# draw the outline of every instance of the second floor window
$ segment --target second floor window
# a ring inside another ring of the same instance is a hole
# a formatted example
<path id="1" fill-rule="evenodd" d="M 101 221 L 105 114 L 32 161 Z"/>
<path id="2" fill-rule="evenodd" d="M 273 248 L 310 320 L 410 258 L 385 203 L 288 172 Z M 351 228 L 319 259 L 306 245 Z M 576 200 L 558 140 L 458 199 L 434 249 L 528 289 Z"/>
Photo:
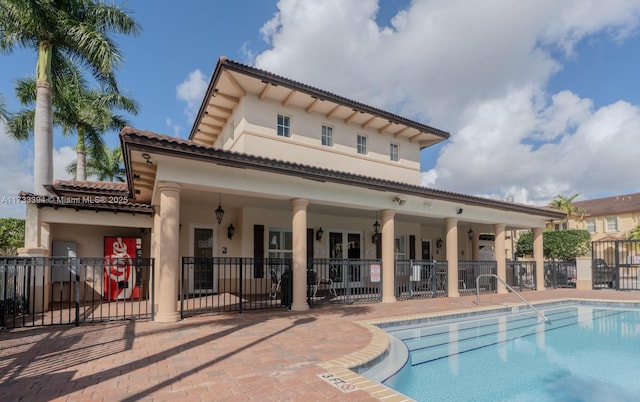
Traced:
<path id="1" fill-rule="evenodd" d="M 596 219 L 588 219 L 586 220 L 585 221 L 585 230 L 586 230 L 591 233 L 596 233 Z"/>
<path id="2" fill-rule="evenodd" d="M 618 221 L 617 217 L 607 217 L 605 220 L 605 230 L 608 232 L 617 232 L 618 230 Z"/>
<path id="3" fill-rule="evenodd" d="M 322 145 L 325 146 L 333 146 L 333 128 L 329 126 L 323 125 L 322 126 L 322 131 L 321 135 Z"/>
<path id="4" fill-rule="evenodd" d="M 362 135 L 358 135 L 357 138 L 357 153 L 365 155 L 367 154 L 367 137 Z"/>
<path id="5" fill-rule="evenodd" d="M 390 160 L 393 161 L 399 161 L 399 148 L 398 144 L 391 143 L 390 146 Z"/>
<path id="6" fill-rule="evenodd" d="M 278 114 L 277 119 L 277 135 L 279 136 L 286 137 L 290 137 L 290 116 L 282 115 L 283 114 Z"/>

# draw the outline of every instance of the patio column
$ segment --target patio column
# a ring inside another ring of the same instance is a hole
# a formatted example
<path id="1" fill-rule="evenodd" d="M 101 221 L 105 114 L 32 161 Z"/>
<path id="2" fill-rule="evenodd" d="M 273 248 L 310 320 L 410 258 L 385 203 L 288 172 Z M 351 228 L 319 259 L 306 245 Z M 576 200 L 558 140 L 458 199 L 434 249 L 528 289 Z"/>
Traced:
<path id="1" fill-rule="evenodd" d="M 533 252 L 534 258 L 536 265 L 536 290 L 540 291 L 545 290 L 544 273 L 544 262 L 543 239 L 543 228 L 532 228 L 533 246 Z"/>
<path id="2" fill-rule="evenodd" d="M 394 222 L 395 211 L 390 209 L 381 210 L 382 228 L 382 245 L 381 249 L 382 257 L 382 282 L 382 303 L 391 303 L 396 302 L 395 291 L 395 269 L 394 246 L 394 230 L 395 220 Z"/>
<path id="3" fill-rule="evenodd" d="M 160 195 L 160 214 L 159 221 L 160 225 L 158 235 L 159 241 L 157 253 L 158 259 L 156 266 L 157 277 L 156 275 L 158 293 L 155 295 L 158 302 L 158 309 L 155 316 L 155 322 L 174 322 L 180 319 L 179 311 L 177 307 L 180 269 L 179 258 L 179 225 L 180 193 L 181 187 L 178 183 L 168 182 L 160 182 L 157 187 Z"/>
<path id="4" fill-rule="evenodd" d="M 446 252 L 446 256 L 448 264 L 448 281 L 447 289 L 448 297 L 460 297 L 459 288 L 458 277 L 458 230 L 457 226 L 458 220 L 457 218 L 450 217 L 445 219 Z"/>
<path id="5" fill-rule="evenodd" d="M 506 281 L 506 265 L 505 242 L 505 224 L 494 224 L 495 242 L 495 256 L 497 264 L 497 275 L 502 279 Z M 507 288 L 499 281 L 497 281 L 497 293 L 508 293 Z"/>
<path id="6" fill-rule="evenodd" d="M 293 296 L 291 308 L 292 311 L 304 311 L 309 309 L 306 296 L 307 292 L 307 230 L 307 208 L 309 201 L 305 199 L 294 199 L 291 201 L 293 210 L 292 219 L 293 261 Z"/>

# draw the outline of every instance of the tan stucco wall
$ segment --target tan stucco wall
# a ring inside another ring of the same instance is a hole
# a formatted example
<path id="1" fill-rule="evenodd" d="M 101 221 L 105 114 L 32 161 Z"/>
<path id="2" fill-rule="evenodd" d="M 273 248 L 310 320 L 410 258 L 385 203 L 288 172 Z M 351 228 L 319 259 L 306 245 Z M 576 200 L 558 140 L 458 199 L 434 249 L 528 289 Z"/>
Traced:
<path id="1" fill-rule="evenodd" d="M 346 124 L 342 120 L 328 119 L 324 115 L 307 112 L 301 108 L 284 107 L 281 103 L 270 100 L 260 101 L 256 95 L 250 94 L 242 98 L 239 107 L 244 114 L 242 119 L 234 119 L 235 135 L 230 139 L 230 123 L 223 129 L 222 136 L 216 142 L 224 147 L 231 150 L 265 157 L 323 167 L 413 184 L 420 184 L 420 145 L 405 138 L 394 138 L 389 134 L 381 134 L 374 130 Z M 291 138 L 277 137 L 275 128 L 277 113 L 291 116 Z M 331 147 L 321 146 L 321 125 L 333 126 L 333 135 L 334 145 Z M 356 154 L 356 139 L 358 134 L 367 136 L 367 155 Z M 399 145 L 400 160 L 396 162 L 389 161 L 389 146 L 391 142 Z"/>

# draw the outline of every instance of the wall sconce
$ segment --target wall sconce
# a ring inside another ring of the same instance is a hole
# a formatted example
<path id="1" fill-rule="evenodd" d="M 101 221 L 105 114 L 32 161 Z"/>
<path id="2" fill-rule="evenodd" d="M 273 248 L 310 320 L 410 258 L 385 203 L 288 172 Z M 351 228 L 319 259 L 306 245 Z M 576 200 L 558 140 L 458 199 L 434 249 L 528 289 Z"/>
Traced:
<path id="1" fill-rule="evenodd" d="M 147 153 L 143 153 L 142 155 L 143 159 L 145 159 L 147 165 L 153 165 L 153 164 L 150 159 L 152 157 Z"/>
<path id="2" fill-rule="evenodd" d="M 219 194 L 219 203 L 218 207 L 215 211 L 216 218 L 219 225 L 222 222 L 224 214 L 225 211 L 222 209 L 221 204 L 221 194 Z"/>
<path id="3" fill-rule="evenodd" d="M 469 240 L 473 240 L 474 236 L 474 231 L 470 228 L 468 232 L 467 232 Z"/>
<path id="4" fill-rule="evenodd" d="M 315 239 L 319 242 L 322 240 L 323 234 L 324 233 L 321 227 L 316 231 Z"/>
<path id="5" fill-rule="evenodd" d="M 458 208 L 457 213 L 459 215 L 463 213 L 463 208 Z"/>
<path id="6" fill-rule="evenodd" d="M 231 240 L 233 237 L 235 230 L 235 229 L 232 223 L 228 226 L 227 230 L 227 234 L 229 239 Z"/>
<path id="7" fill-rule="evenodd" d="M 443 244 L 443 242 L 441 238 L 439 238 L 436 242 L 436 250 L 438 254 L 441 249 Z"/>
<path id="8" fill-rule="evenodd" d="M 381 226 L 376 219 L 375 223 L 373 224 L 374 230 L 374 232 L 372 238 L 372 243 L 376 243 L 378 239 L 380 232 L 380 226 Z"/>

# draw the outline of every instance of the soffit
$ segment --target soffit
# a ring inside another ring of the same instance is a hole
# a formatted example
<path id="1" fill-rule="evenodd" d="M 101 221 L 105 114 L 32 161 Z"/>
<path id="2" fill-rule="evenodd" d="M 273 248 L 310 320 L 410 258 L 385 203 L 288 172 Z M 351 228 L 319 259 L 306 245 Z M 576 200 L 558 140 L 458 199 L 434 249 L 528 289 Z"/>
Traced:
<path id="1" fill-rule="evenodd" d="M 286 107 L 299 108 L 311 113 L 322 114 L 327 120 L 336 120 L 365 129 L 372 130 L 391 138 L 405 139 L 418 144 L 422 148 L 441 142 L 449 138 L 449 133 L 343 97 L 248 66 L 221 58 L 215 70 L 190 136 L 195 142 L 206 145 L 212 145 L 220 134 L 243 96 L 253 94 L 263 101 L 269 100 L 277 102 Z"/>

